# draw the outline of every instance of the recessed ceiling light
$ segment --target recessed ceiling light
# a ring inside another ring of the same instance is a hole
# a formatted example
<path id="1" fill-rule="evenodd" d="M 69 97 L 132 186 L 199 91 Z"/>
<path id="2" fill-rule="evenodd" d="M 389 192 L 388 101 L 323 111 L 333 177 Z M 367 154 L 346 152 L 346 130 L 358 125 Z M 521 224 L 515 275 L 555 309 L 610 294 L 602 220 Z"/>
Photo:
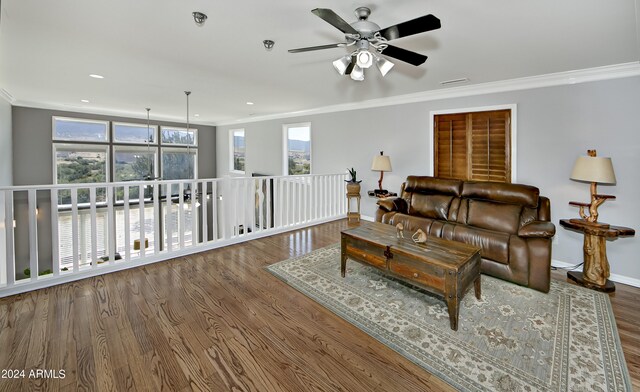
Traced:
<path id="1" fill-rule="evenodd" d="M 85 103 L 89 103 L 91 101 L 84 99 L 82 99 L 81 102 Z"/>
<path id="2" fill-rule="evenodd" d="M 194 117 L 198 117 L 201 115 L 198 114 L 194 114 Z"/>
<path id="3" fill-rule="evenodd" d="M 103 79 L 104 77 L 104 76 L 96 74 L 90 74 L 89 76 L 93 78 L 99 79 Z"/>
<path id="4" fill-rule="evenodd" d="M 248 105 L 254 105 L 254 103 L 253 102 L 249 102 L 249 101 L 245 103 Z"/>

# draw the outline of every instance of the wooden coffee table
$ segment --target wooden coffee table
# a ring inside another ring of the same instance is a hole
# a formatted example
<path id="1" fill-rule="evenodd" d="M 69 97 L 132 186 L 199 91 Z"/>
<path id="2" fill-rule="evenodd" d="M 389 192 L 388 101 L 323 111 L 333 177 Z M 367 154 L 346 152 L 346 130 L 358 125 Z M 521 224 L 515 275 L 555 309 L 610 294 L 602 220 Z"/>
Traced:
<path id="1" fill-rule="evenodd" d="M 404 233 L 409 238 L 397 238 L 396 228 L 391 225 L 379 223 L 362 222 L 359 227 L 348 229 L 341 232 L 341 276 L 345 276 L 347 258 L 372 266 L 400 280 L 443 297 L 447 305 L 451 330 L 457 330 L 458 325 L 459 305 L 463 295 L 473 282 L 476 298 L 481 299 L 480 258 L 480 248 L 459 242 L 429 237 L 425 244 L 416 244 L 410 239 L 411 233 Z"/>

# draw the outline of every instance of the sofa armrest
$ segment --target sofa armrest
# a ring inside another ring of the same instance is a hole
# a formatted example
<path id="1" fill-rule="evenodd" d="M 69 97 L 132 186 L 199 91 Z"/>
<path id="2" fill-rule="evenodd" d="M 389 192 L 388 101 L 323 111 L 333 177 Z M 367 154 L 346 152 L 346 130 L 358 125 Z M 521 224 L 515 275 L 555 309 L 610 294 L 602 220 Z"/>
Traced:
<path id="1" fill-rule="evenodd" d="M 518 231 L 518 236 L 526 238 L 536 237 L 540 238 L 550 238 L 554 236 L 556 231 L 553 223 L 546 221 L 533 221 L 521 227 Z"/>
<path id="2" fill-rule="evenodd" d="M 384 198 L 377 201 L 377 205 L 382 209 L 388 212 L 394 211 L 406 213 L 408 211 L 408 207 L 407 202 L 403 198 L 397 197 L 387 197 L 389 198 Z"/>

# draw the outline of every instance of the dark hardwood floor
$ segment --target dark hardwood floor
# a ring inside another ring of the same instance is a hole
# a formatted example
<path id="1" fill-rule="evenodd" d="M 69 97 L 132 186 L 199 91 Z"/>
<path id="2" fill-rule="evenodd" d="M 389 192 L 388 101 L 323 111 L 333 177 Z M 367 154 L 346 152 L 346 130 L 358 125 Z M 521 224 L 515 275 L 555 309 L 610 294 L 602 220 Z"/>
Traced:
<path id="1" fill-rule="evenodd" d="M 340 230 L 348 226 L 343 220 L 185 257 L 6 298 L 0 300 L 0 369 L 26 370 L 25 379 L 0 379 L 0 391 L 38 390 L 87 391 L 127 390 L 150 391 L 170 390 L 303 391 L 433 391 L 452 390 L 449 386 L 266 272 L 264 266 L 338 242 Z M 611 299 L 634 388 L 640 391 L 640 289 L 619 284 Z M 65 378 L 28 378 L 31 369 L 65 370 Z M 564 273 L 553 272 L 553 279 L 567 280 Z"/>

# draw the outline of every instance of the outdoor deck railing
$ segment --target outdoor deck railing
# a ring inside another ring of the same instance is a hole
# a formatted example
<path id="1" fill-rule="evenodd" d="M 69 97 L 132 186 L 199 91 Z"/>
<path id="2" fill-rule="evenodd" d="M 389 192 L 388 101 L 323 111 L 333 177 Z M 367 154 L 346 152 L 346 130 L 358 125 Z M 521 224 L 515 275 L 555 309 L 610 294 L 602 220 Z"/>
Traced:
<path id="1" fill-rule="evenodd" d="M 0 297 L 186 255 L 341 218 L 346 214 L 347 207 L 344 192 L 345 174 L 260 177 L 233 177 L 210 179 L 153 181 L 0 187 Z"/>

